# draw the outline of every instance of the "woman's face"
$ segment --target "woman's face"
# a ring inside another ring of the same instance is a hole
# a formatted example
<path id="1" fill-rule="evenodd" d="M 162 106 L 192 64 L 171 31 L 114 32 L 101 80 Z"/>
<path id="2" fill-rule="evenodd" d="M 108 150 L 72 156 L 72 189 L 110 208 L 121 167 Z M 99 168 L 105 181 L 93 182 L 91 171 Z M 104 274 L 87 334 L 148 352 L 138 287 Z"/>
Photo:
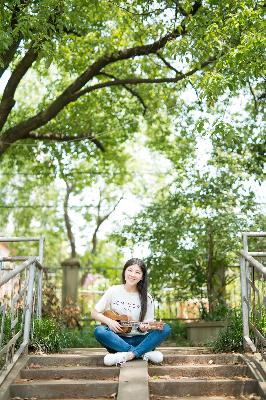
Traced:
<path id="1" fill-rule="evenodd" d="M 136 286 L 138 282 L 142 280 L 143 275 L 142 271 L 139 265 L 135 264 L 132 265 L 126 268 L 125 273 L 125 278 L 126 284 L 132 286 Z"/>

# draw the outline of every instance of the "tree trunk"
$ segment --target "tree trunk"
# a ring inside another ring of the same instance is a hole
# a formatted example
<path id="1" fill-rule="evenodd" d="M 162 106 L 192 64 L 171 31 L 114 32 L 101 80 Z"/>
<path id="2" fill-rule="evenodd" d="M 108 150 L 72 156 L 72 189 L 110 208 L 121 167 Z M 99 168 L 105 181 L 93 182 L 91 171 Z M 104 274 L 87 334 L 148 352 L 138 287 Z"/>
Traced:
<path id="1" fill-rule="evenodd" d="M 225 299 L 226 277 L 225 275 L 226 271 L 226 266 L 223 261 L 217 261 L 215 258 L 215 254 L 214 250 L 215 246 L 214 242 L 212 226 L 209 223 L 208 228 L 208 249 L 207 272 L 207 294 L 209 305 L 209 314 L 212 315 L 215 313 L 217 307 L 221 308 L 220 307 L 225 304 Z"/>
<path id="2" fill-rule="evenodd" d="M 62 296 L 62 305 L 63 307 L 70 302 L 77 303 L 78 297 L 79 277 L 79 273 L 80 263 L 76 256 L 76 251 L 75 238 L 72 229 L 71 222 L 68 211 L 69 205 L 69 197 L 73 187 L 65 180 L 67 190 L 64 201 L 64 216 L 67 233 L 71 249 L 71 258 L 66 260 L 61 264 L 63 268 Z"/>
<path id="3" fill-rule="evenodd" d="M 76 251 L 75 240 L 72 229 L 71 222 L 68 212 L 69 201 L 69 197 L 72 189 L 72 187 L 66 182 L 67 189 L 64 201 L 64 216 L 67 233 L 71 249 L 71 258 L 76 258 Z"/>
<path id="4" fill-rule="evenodd" d="M 214 300 L 213 295 L 213 277 L 214 273 L 213 258 L 214 249 L 213 236 L 212 228 L 210 224 L 207 227 L 208 243 L 207 264 L 207 294 L 209 305 L 209 314 L 213 313 L 214 306 L 213 301 Z"/>

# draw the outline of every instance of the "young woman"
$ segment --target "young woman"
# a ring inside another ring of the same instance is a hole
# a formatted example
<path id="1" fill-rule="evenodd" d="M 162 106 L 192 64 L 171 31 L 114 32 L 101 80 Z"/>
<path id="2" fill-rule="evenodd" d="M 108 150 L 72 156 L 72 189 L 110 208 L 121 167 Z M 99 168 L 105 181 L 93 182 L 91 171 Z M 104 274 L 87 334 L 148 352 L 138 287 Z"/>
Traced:
<path id="1" fill-rule="evenodd" d="M 159 363 L 163 361 L 163 356 L 161 352 L 153 350 L 170 334 L 170 327 L 165 323 L 160 329 L 156 329 L 156 324 L 147 324 L 154 321 L 154 305 L 152 297 L 147 292 L 147 272 L 146 267 L 143 261 L 137 258 L 132 258 L 126 262 L 123 269 L 122 276 L 123 285 L 116 285 L 109 288 L 98 302 L 92 312 L 92 318 L 104 324 L 96 327 L 95 332 L 95 338 L 110 352 L 104 358 L 104 364 L 108 366 L 120 364 L 136 358 L 142 358 L 145 360 L 149 360 L 155 363 Z M 106 310 L 110 310 L 120 315 L 127 315 L 133 321 L 137 321 L 142 322 L 133 328 L 129 333 L 124 333 L 122 327 L 118 321 L 103 315 Z"/>

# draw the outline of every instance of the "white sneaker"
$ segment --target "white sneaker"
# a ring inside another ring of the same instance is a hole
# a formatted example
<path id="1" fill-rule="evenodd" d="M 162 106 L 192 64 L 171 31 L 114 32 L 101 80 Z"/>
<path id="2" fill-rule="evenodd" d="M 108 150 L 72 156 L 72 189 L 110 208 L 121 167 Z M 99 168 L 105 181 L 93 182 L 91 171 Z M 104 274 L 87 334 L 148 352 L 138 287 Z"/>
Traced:
<path id="1" fill-rule="evenodd" d="M 104 365 L 109 366 L 116 365 L 120 364 L 120 365 L 126 362 L 127 360 L 127 353 L 125 352 L 119 352 L 115 353 L 110 353 L 106 355 L 105 354 L 104 361 Z"/>
<path id="2" fill-rule="evenodd" d="M 163 354 L 159 351 L 152 351 L 145 353 L 143 356 L 143 360 L 150 361 L 154 363 L 161 363 L 163 360 Z"/>

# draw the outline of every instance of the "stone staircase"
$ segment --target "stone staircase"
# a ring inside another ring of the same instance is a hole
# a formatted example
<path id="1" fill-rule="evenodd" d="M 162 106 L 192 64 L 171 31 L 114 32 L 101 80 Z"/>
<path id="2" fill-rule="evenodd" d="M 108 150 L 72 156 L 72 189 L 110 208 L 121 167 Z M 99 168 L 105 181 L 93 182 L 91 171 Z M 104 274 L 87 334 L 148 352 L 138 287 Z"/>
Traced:
<path id="1" fill-rule="evenodd" d="M 106 368 L 103 364 L 103 356 L 100 351 L 81 351 L 80 354 L 57 354 L 42 356 L 35 355 L 29 357 L 28 361 L 15 380 L 10 387 L 10 399 L 14 399 L 18 400 L 23 399 L 74 399 L 99 398 L 115 397 L 118 389 L 119 367 L 112 367 Z"/>
<path id="2" fill-rule="evenodd" d="M 149 384 L 150 398 L 154 400 L 164 399 L 166 398 L 171 400 L 178 399 L 220 399 L 262 399 L 261 394 L 261 389 L 251 370 L 246 364 L 243 357 L 237 354 L 215 354 L 204 351 L 195 351 L 193 348 L 188 350 L 175 348 L 169 355 L 169 351 L 165 352 L 164 362 L 162 366 L 154 366 L 150 365 L 148 368 L 149 376 Z"/>
<path id="3" fill-rule="evenodd" d="M 61 354 L 45 355 L 32 355 L 25 358 L 24 364 L 9 386 L 7 394 L 0 396 L 0 400 L 11 400 L 86 399 L 97 399 L 138 400 L 172 400 L 191 399 L 200 400 L 205 399 L 214 400 L 239 399 L 260 400 L 265 399 L 261 386 L 255 378 L 251 368 L 246 364 L 243 356 L 236 354 L 212 354 L 205 348 L 180 348 L 162 348 L 164 355 L 164 363 L 160 365 L 147 365 L 146 361 L 138 360 L 126 363 L 121 367 L 104 367 L 103 362 L 103 356 L 106 352 L 102 349 L 73 349 Z"/>

